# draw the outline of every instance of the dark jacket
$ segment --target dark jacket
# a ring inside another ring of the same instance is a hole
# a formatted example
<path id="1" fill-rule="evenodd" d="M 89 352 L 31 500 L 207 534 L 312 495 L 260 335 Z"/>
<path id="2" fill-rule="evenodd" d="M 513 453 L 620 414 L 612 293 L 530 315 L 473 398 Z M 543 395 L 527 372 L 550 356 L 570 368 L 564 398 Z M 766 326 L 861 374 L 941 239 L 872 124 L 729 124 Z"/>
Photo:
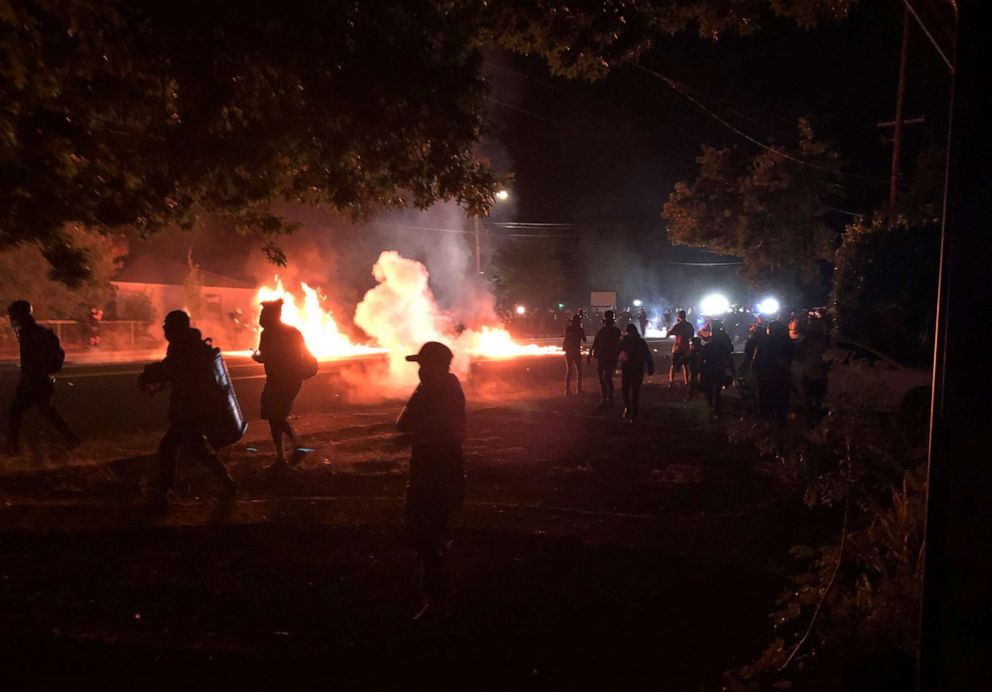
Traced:
<path id="1" fill-rule="evenodd" d="M 652 354 L 645 339 L 635 335 L 628 334 L 623 337 L 620 346 L 621 369 L 625 373 L 643 376 L 646 369 L 648 375 L 654 375 L 654 367 Z"/>
<path id="2" fill-rule="evenodd" d="M 620 348 L 621 333 L 618 327 L 611 325 L 604 325 L 597 333 L 590 351 L 589 357 L 596 358 L 600 367 L 615 367 L 619 356 Z"/>
<path id="3" fill-rule="evenodd" d="M 204 343 L 199 330 L 190 328 L 182 337 L 170 342 L 165 359 L 160 362 L 146 365 L 138 380 L 143 384 L 170 383 L 169 421 L 173 423 L 204 425 L 210 414 L 209 407 L 214 398 L 208 388 L 213 379 L 213 367 L 214 351 L 208 344 Z"/>
<path id="4" fill-rule="evenodd" d="M 410 490 L 415 493 L 425 493 L 442 501 L 460 502 L 464 486 L 463 446 L 466 426 L 465 399 L 457 377 L 449 373 L 438 382 L 419 384 L 397 420 L 398 431 L 410 435 L 412 446 L 409 477 Z"/>
<path id="5" fill-rule="evenodd" d="M 581 348 L 581 344 L 587 341 L 586 335 L 582 326 L 577 324 L 570 324 L 565 328 L 562 348 L 564 352 L 571 354 L 576 354 L 580 352 Z"/>
<path id="6" fill-rule="evenodd" d="M 257 361 L 263 363 L 265 374 L 270 381 L 299 383 L 304 379 L 303 374 L 302 361 L 304 356 L 308 351 L 302 335 L 298 329 L 288 325 L 280 324 L 274 327 L 268 327 L 262 330 L 259 343 Z"/>
<path id="7" fill-rule="evenodd" d="M 733 344 L 726 332 L 717 330 L 712 336 L 710 340 L 703 346 L 702 353 L 701 373 L 708 377 L 719 377 L 724 375 L 729 368 L 732 372 L 735 368 L 733 357 Z"/>
<path id="8" fill-rule="evenodd" d="M 52 378 L 45 353 L 47 342 L 54 337 L 51 330 L 38 324 L 33 318 L 22 318 L 20 327 L 18 331 L 20 362 L 20 381 L 25 382 L 50 382 Z"/>
<path id="9" fill-rule="evenodd" d="M 759 378 L 789 381 L 790 372 L 794 346 L 792 341 L 787 334 L 774 335 L 770 334 L 758 342 L 755 350 L 753 367 Z"/>

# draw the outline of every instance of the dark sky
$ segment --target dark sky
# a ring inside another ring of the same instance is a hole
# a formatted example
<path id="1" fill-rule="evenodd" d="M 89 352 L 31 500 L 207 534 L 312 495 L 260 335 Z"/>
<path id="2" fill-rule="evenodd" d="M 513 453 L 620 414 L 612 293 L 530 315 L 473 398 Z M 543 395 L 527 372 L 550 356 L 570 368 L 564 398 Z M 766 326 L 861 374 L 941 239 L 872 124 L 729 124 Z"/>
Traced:
<path id="1" fill-rule="evenodd" d="M 512 204 L 495 207 L 490 222 L 509 221 L 567 223 L 576 225 L 546 232 L 562 234 L 559 249 L 569 277 L 568 303 L 580 303 L 590 290 L 618 290 L 628 298 L 646 294 L 684 304 L 709 285 L 732 292 L 742 301 L 752 297 L 736 276 L 736 266 L 698 267 L 681 264 L 727 260 L 695 250 L 670 247 L 659 213 L 675 182 L 692 178 L 701 145 L 738 145 L 756 151 L 735 129 L 762 142 L 794 143 L 797 117 L 811 115 L 817 135 L 833 144 L 847 161 L 850 175 L 839 181 L 847 191 L 846 210 L 864 213 L 878 207 L 885 197 L 891 151 L 876 123 L 893 117 L 903 5 L 896 0 L 864 0 L 845 21 L 806 32 L 785 21 L 769 21 L 755 36 L 706 41 L 691 33 L 660 39 L 641 64 L 670 78 L 713 113 L 708 114 L 660 80 L 633 67 L 619 67 L 607 79 L 594 83 L 552 77 L 542 61 L 494 52 L 483 65 L 492 86 L 489 115 L 494 127 L 492 141 L 481 148 L 501 169 L 515 173 Z M 906 171 L 919 149 L 940 144 L 943 137 L 948 81 L 934 51 L 915 27 L 911 35 L 906 117 L 925 116 L 928 122 L 906 129 Z M 209 228 L 195 238 L 172 232 L 139 250 L 181 257 L 189 244 L 206 267 L 236 275 L 243 272 L 250 249 L 223 228 Z M 309 232 L 325 247 L 339 231 L 317 228 Z M 363 268 L 353 292 L 359 294 L 369 279 Z M 839 230 L 850 217 L 839 212 L 831 220 Z"/>

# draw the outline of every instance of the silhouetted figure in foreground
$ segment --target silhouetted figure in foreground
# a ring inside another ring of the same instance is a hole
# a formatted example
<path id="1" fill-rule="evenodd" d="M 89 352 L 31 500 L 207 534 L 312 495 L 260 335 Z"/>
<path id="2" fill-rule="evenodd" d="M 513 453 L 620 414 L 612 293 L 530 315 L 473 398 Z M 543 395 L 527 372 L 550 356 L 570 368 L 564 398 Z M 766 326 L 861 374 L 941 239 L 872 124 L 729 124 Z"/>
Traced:
<path id="1" fill-rule="evenodd" d="M 405 513 L 405 529 L 407 537 L 418 553 L 422 564 L 422 585 L 425 601 L 415 620 L 443 612 L 448 590 L 444 561 L 447 527 L 453 512 L 463 504 L 465 484 L 463 450 L 466 424 L 464 396 L 458 378 L 449 371 L 453 353 L 446 346 L 437 342 L 426 342 L 416 355 L 407 356 L 408 361 L 419 363 L 419 384 L 397 420 L 398 431 L 408 436 L 412 445 Z"/>
<path id="2" fill-rule="evenodd" d="M 615 326 L 614 314 L 613 310 L 607 310 L 602 317 L 603 325 L 597 333 L 590 351 L 587 362 L 593 358 L 597 359 L 597 372 L 601 390 L 601 400 L 598 407 L 604 408 L 613 404 L 614 400 L 614 389 L 613 374 L 616 369 L 619 356 L 621 334 L 620 329 Z"/>
<path id="3" fill-rule="evenodd" d="M 717 420 L 722 412 L 722 389 L 733 380 L 727 376 L 728 370 L 733 374 L 736 370 L 733 355 L 733 343 L 729 336 L 724 330 L 721 321 L 713 321 L 710 328 L 710 335 L 708 341 L 702 350 L 702 364 L 700 374 L 700 380 L 705 397 L 710 409 L 711 420 Z"/>
<path id="4" fill-rule="evenodd" d="M 824 417 L 824 401 L 828 386 L 828 364 L 823 357 L 830 346 L 830 340 L 823 318 L 811 318 L 803 328 L 805 334 L 796 348 L 796 356 L 801 368 L 801 379 L 808 429 L 814 429 Z"/>
<path id="5" fill-rule="evenodd" d="M 760 418 L 770 421 L 774 418 L 779 427 L 785 427 L 788 417 L 789 395 L 791 387 L 791 364 L 793 349 L 793 343 L 789 336 L 787 327 L 779 321 L 774 321 L 769 324 L 767 336 L 758 343 L 755 351 L 753 367 L 757 377 L 758 387 L 758 406 Z"/>
<path id="6" fill-rule="evenodd" d="M 676 324 L 668 331 L 668 335 L 675 337 L 673 345 L 669 375 L 669 387 L 673 387 L 675 371 L 681 370 L 683 375 L 683 382 L 687 387 L 689 383 L 688 365 L 686 361 L 689 350 L 689 343 L 695 332 L 694 328 L 686 319 L 686 314 L 685 310 L 678 310 Z"/>
<path id="7" fill-rule="evenodd" d="M 275 462 L 268 468 L 275 469 L 298 464 L 305 455 L 288 420 L 293 403 L 301 388 L 304 380 L 317 374 L 317 362 L 308 349 L 300 331 L 281 321 L 283 299 L 263 302 L 259 320 L 262 330 L 258 347 L 252 356 L 253 360 L 263 364 L 266 376 L 266 382 L 261 395 L 261 418 L 268 422 L 275 449 Z M 284 435 L 290 439 L 294 448 L 287 462 L 283 440 Z"/>
<path id="8" fill-rule="evenodd" d="M 626 328 L 626 333 L 620 344 L 621 386 L 622 394 L 625 407 L 623 417 L 631 422 L 636 422 L 639 410 L 639 395 L 646 371 L 649 376 L 654 374 L 653 358 L 647 343 L 639 334 L 636 325 L 628 324 Z"/>
<path id="9" fill-rule="evenodd" d="M 208 468 L 218 478 L 227 496 L 232 497 L 237 487 L 223 465 L 208 445 L 205 436 L 216 413 L 212 408 L 219 405 L 211 386 L 214 381 L 213 366 L 215 350 L 202 339 L 199 330 L 191 328 L 189 316 L 184 311 L 174 310 L 166 315 L 163 328 L 168 347 L 164 361 L 146 365 L 138 380 L 139 389 L 153 395 L 166 385 L 170 384 L 169 427 L 160 443 L 158 453 L 160 474 L 157 494 L 152 501 L 152 509 L 163 510 L 168 508 L 169 494 L 174 484 L 178 452 L 185 452 Z"/>
<path id="10" fill-rule="evenodd" d="M 24 300 L 16 300 L 7 307 L 8 317 L 19 341 L 20 371 L 17 387 L 10 407 L 7 432 L 7 452 L 12 455 L 20 454 L 20 431 L 24 416 L 32 406 L 36 406 L 43 417 L 50 422 L 63 438 L 68 449 L 76 447 L 80 442 L 53 405 L 54 389 L 54 374 L 61 370 L 65 356 L 59 340 L 52 330 L 38 325 L 33 317 L 31 304 Z"/>
<path id="11" fill-rule="evenodd" d="M 565 354 L 566 365 L 565 396 L 569 396 L 571 392 L 571 379 L 574 372 L 577 378 L 577 394 L 583 393 L 582 381 L 583 375 L 583 369 L 581 353 L 581 344 L 586 342 L 587 338 L 581 323 L 582 316 L 577 314 L 572 317 L 571 322 L 565 329 L 562 347 Z"/>

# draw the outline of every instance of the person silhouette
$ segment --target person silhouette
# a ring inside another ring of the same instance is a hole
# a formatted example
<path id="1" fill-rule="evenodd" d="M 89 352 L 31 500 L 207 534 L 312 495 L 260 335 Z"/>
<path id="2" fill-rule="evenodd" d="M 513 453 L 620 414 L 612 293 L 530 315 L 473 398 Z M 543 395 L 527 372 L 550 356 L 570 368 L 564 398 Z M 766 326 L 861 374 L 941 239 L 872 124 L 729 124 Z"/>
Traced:
<path id="1" fill-rule="evenodd" d="M 623 417 L 631 422 L 636 422 L 639 410 L 639 395 L 646 371 L 649 376 L 654 374 L 653 358 L 647 343 L 639 334 L 637 328 L 634 324 L 627 324 L 626 333 L 620 344 L 621 389 L 625 407 Z"/>
<path id="2" fill-rule="evenodd" d="M 38 324 L 32 315 L 33 309 L 27 300 L 17 300 L 8 305 L 7 312 L 10 323 L 17 336 L 19 344 L 20 370 L 17 386 L 10 406 L 7 431 L 7 452 L 13 456 L 20 453 L 20 431 L 25 414 L 34 405 L 40 413 L 56 430 L 63 438 L 68 449 L 73 449 L 82 441 L 73 432 L 53 405 L 55 380 L 53 375 L 61 370 L 65 355 L 58 338 L 51 330 Z"/>
<path id="3" fill-rule="evenodd" d="M 614 312 L 608 309 L 603 315 L 603 325 L 597 333 L 587 359 L 587 363 L 594 357 L 597 361 L 597 372 L 601 390 L 601 400 L 598 406 L 604 409 L 614 403 L 614 389 L 613 374 L 616 369 L 620 351 L 620 342 L 621 334 L 620 329 L 615 326 Z"/>
<path id="4" fill-rule="evenodd" d="M 565 396 L 570 396 L 570 390 L 572 375 L 575 374 L 577 378 L 577 394 L 583 393 L 582 381 L 583 375 L 581 352 L 581 344 L 587 341 L 586 335 L 581 323 L 582 316 L 578 314 L 572 316 L 571 323 L 565 328 L 562 348 L 565 354 L 566 365 Z"/>
<path id="5" fill-rule="evenodd" d="M 447 346 L 437 342 L 426 342 L 416 355 L 407 356 L 405 360 L 418 363 L 420 383 L 397 419 L 397 429 L 412 445 L 405 509 L 405 533 L 421 559 L 424 603 L 415 620 L 443 613 L 449 588 L 445 576 L 445 556 L 447 527 L 453 513 L 463 503 L 465 486 L 463 451 L 466 427 L 465 400 L 459 380 L 449 369 L 453 354 Z"/>

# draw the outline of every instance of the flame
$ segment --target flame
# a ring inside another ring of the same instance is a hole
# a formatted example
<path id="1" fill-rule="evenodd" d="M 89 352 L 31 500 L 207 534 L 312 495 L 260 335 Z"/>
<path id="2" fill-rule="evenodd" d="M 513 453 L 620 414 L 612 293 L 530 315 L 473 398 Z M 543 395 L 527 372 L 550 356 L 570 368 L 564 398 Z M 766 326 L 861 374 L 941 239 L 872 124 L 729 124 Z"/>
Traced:
<path id="1" fill-rule="evenodd" d="M 488 358 L 509 358 L 521 356 L 558 355 L 562 353 L 560 348 L 556 346 L 542 346 L 534 344 L 520 344 L 514 341 L 506 328 L 483 326 L 477 331 L 466 331 L 458 342 L 468 341 L 465 347 L 471 355 Z"/>
<path id="2" fill-rule="evenodd" d="M 383 352 L 383 349 L 367 345 L 353 343 L 347 336 L 341 333 L 331 312 L 323 308 L 324 297 L 320 290 L 301 282 L 300 287 L 303 294 L 302 304 L 297 302 L 297 297 L 285 288 L 280 278 L 275 276 L 272 285 L 261 287 L 256 295 L 256 303 L 260 306 L 262 302 L 277 300 L 281 298 L 284 302 L 282 310 L 282 322 L 300 330 L 309 349 L 319 360 L 347 356 L 363 355 Z"/>

